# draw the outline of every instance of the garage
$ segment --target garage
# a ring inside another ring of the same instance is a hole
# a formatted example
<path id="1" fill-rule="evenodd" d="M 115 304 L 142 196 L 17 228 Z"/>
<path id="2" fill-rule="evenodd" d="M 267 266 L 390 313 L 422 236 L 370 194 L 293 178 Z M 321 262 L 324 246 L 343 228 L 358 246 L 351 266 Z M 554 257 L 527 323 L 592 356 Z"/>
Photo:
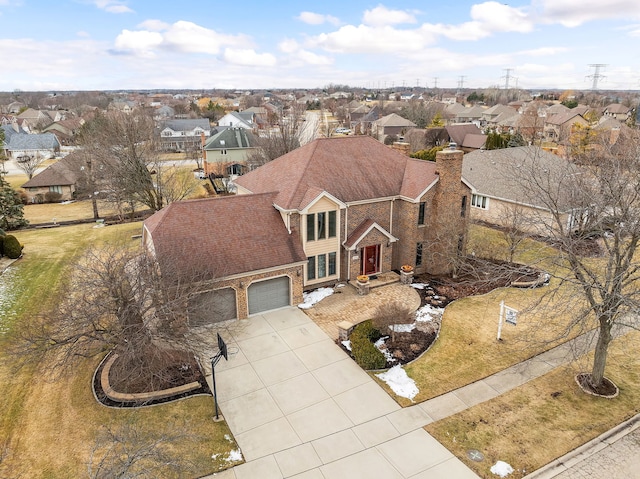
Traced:
<path id="1" fill-rule="evenodd" d="M 254 314 L 291 305 L 290 304 L 290 278 L 286 276 L 276 278 L 257 282 L 250 285 L 248 289 L 248 295 L 249 315 Z"/>
<path id="2" fill-rule="evenodd" d="M 236 291 L 232 288 L 224 288 L 200 293 L 189 300 L 188 309 L 189 324 L 194 327 L 206 325 L 237 318 L 236 297 Z"/>

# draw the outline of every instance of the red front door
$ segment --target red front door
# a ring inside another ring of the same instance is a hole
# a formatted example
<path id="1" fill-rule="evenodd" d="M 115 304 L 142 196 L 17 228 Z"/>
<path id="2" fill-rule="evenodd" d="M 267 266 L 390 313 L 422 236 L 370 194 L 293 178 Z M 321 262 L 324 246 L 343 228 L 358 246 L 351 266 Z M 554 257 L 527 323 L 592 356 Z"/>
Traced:
<path id="1" fill-rule="evenodd" d="M 361 255 L 361 274 L 370 275 L 380 272 L 380 245 L 374 245 L 362 248 Z"/>

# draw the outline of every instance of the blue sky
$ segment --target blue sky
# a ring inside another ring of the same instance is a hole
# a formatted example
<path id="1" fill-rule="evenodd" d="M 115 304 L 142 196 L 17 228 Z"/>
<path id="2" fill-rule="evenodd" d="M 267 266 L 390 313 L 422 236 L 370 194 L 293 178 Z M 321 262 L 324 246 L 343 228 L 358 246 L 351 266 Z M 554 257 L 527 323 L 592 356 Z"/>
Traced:
<path id="1" fill-rule="evenodd" d="M 0 0 L 0 91 L 23 90 L 78 90 L 179 88 L 315 88 L 337 83 L 372 88 L 416 86 L 440 87 L 456 87 L 463 76 L 464 88 L 504 87 L 508 68 L 511 86 L 526 88 L 590 89 L 592 82 L 587 76 L 595 73 L 590 64 L 607 64 L 601 70 L 600 89 L 640 89 L 640 0 L 525 0 L 510 2 L 445 0 L 373 2 L 355 0 L 308 2 L 251 0 L 218 2 L 182 0 Z"/>

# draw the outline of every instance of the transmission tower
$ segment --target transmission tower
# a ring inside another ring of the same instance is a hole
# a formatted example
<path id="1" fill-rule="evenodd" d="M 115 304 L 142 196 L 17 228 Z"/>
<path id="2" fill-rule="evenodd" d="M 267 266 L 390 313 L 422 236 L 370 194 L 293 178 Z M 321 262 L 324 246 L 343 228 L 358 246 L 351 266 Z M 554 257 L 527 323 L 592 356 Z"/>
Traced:
<path id="1" fill-rule="evenodd" d="M 459 90 L 463 89 L 466 76 L 462 75 L 460 76 L 459 77 L 458 84 L 458 88 Z"/>
<path id="2" fill-rule="evenodd" d="M 506 72 L 504 76 L 500 77 L 505 79 L 505 90 L 508 90 L 509 88 L 509 83 L 511 78 L 511 72 L 514 70 L 510 68 L 507 68 L 502 70 Z"/>
<path id="3" fill-rule="evenodd" d="M 605 68 L 608 64 L 590 64 L 589 67 L 594 68 L 594 72 L 592 75 L 588 75 L 586 78 L 592 79 L 592 90 L 597 90 L 598 88 L 598 81 L 607 77 L 605 76 L 600 73 L 601 69 L 601 68 Z"/>
<path id="4" fill-rule="evenodd" d="M 438 80 L 439 77 L 434 77 L 434 89 L 437 89 L 438 85 L 437 86 Z"/>

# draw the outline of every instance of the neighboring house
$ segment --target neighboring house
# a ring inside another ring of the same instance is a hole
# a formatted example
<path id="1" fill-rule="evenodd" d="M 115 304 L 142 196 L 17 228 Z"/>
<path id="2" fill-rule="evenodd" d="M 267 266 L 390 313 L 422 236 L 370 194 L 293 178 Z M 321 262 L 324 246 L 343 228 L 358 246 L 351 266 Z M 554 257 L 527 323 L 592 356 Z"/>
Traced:
<path id="1" fill-rule="evenodd" d="M 399 269 L 404 264 L 413 265 L 417 273 L 447 274 L 452 271 L 452 260 L 465 251 L 471 189 L 461 176 L 463 152 L 456 150 L 440 152 L 435 163 L 409 158 L 367 136 L 356 136 L 315 140 L 237 179 L 238 196 L 173 203 L 144 221 L 143 242 L 169 275 L 188 275 L 194 270 L 210 278 L 203 291 L 225 303 L 225 317 L 243 318 L 255 313 L 301 302 L 303 290 L 354 279 L 361 274 L 374 275 Z M 171 270 L 174 264 L 180 265 L 180 273 Z"/>
<path id="2" fill-rule="evenodd" d="M 218 120 L 218 125 L 221 126 L 234 127 L 238 127 L 248 129 L 253 129 L 257 128 L 255 121 L 255 113 L 251 112 L 240 112 L 235 111 L 228 113 Z"/>
<path id="3" fill-rule="evenodd" d="M 604 116 L 614 118 L 624 123 L 629 117 L 632 109 L 621 104 L 614 103 L 607 106 L 604 111 Z"/>
<path id="4" fill-rule="evenodd" d="M 162 105 L 154 110 L 153 116 L 154 120 L 159 121 L 171 119 L 176 116 L 175 109 L 167 105 Z"/>
<path id="5" fill-rule="evenodd" d="M 225 176 L 240 175 L 244 174 L 247 170 L 247 160 L 252 150 L 256 148 L 256 140 L 251 131 L 244 128 L 236 127 L 231 128 L 226 128 L 213 134 L 206 142 L 203 147 L 204 169 L 206 175 L 212 174 Z"/>
<path id="6" fill-rule="evenodd" d="M 521 217 L 517 227 L 526 232 L 548 236 L 549 232 L 543 226 L 554 223 L 550 219 L 551 215 L 558 214 L 562 215 L 568 228 L 572 227 L 574 221 L 573 212 L 568 201 L 557 205 L 558 209 L 552 211 L 541 199 L 529 194 L 528 189 L 518 182 L 515 176 L 528 174 L 533 171 L 545 171 L 544 177 L 550 180 L 549 188 L 555 188 L 554 181 L 558 181 L 568 171 L 576 166 L 553 154 L 534 146 L 524 146 L 504 149 L 474 151 L 464 155 L 463 168 L 463 177 L 473 185 L 471 204 L 471 219 L 501 226 L 513 225 L 513 214 L 517 210 Z"/>
<path id="7" fill-rule="evenodd" d="M 183 152 L 188 151 L 199 150 L 202 142 L 202 137 L 209 137 L 211 133 L 211 128 L 208 119 L 173 119 L 160 122 L 160 138 L 161 150 L 166 151 Z"/>
<path id="8" fill-rule="evenodd" d="M 562 142 L 568 139 L 574 125 L 578 124 L 584 126 L 588 126 L 589 122 L 577 112 L 570 110 L 566 112 L 548 116 L 549 112 L 548 110 L 543 129 L 543 133 L 546 140 L 557 142 Z"/>
<path id="9" fill-rule="evenodd" d="M 493 126 L 497 125 L 499 117 L 504 119 L 517 114 L 517 110 L 515 108 L 500 104 L 494 106 L 482 111 L 482 119 L 483 125 Z"/>
<path id="10" fill-rule="evenodd" d="M 64 117 L 60 111 L 36 110 L 32 108 L 29 108 L 17 116 L 19 120 L 25 120 L 33 129 L 41 130 L 45 127 L 53 122 L 62 120 Z"/>
<path id="11" fill-rule="evenodd" d="M 21 186 L 27 193 L 30 202 L 35 203 L 40 203 L 44 201 L 46 193 L 53 192 L 61 194 L 61 200 L 70 200 L 75 198 L 75 194 L 78 188 L 78 184 L 84 176 L 84 162 L 77 153 L 72 153 L 57 161 L 25 183 Z"/>
<path id="12" fill-rule="evenodd" d="M 402 136 L 410 129 L 416 127 L 416 124 L 409 120 L 395 113 L 392 113 L 377 120 L 372 123 L 372 135 L 382 142 L 388 136 Z"/>
<path id="13" fill-rule="evenodd" d="M 6 134 L 8 128 L 14 132 L 8 136 L 5 136 L 6 150 L 10 159 L 18 159 L 25 156 L 45 158 L 53 158 L 59 154 L 61 145 L 59 141 L 55 135 L 51 133 L 33 134 L 29 134 L 22 132 L 17 132 L 9 125 L 3 126 Z"/>
<path id="14" fill-rule="evenodd" d="M 448 125 L 444 128 L 449 136 L 449 141 L 457 144 L 463 151 L 467 152 L 482 148 L 484 147 L 487 136 L 483 134 L 479 127 L 473 123 L 465 123 L 463 124 L 458 124 Z"/>
<path id="15" fill-rule="evenodd" d="M 483 113 L 487 109 L 479 105 L 474 105 L 464 109 L 457 112 L 453 122 L 458 123 L 473 123 L 477 125 L 477 126 L 481 126 L 483 117 Z"/>
<path id="16" fill-rule="evenodd" d="M 83 118 L 73 118 L 55 122 L 43 129 L 43 133 L 53 133 L 57 138 L 61 145 L 74 145 L 77 133 L 85 122 Z"/>

